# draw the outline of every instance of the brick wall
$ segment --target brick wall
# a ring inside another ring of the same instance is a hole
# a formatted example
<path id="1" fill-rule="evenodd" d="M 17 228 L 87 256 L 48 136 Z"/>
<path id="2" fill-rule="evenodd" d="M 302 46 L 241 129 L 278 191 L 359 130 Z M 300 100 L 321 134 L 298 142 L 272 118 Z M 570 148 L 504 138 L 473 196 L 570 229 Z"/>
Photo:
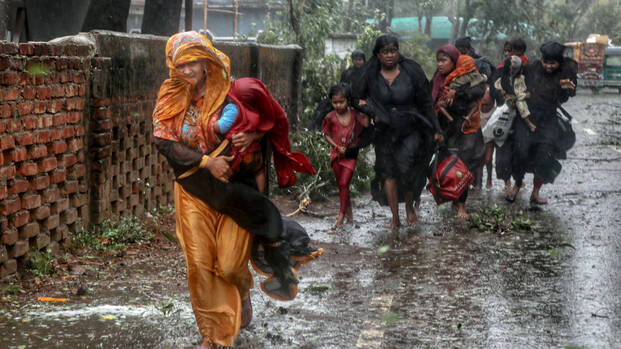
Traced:
<path id="1" fill-rule="evenodd" d="M 115 215 L 140 215 L 161 205 L 172 204 L 173 175 L 165 160 L 152 144 L 152 112 L 160 84 L 168 75 L 164 58 L 166 38 L 98 31 L 77 36 L 64 42 L 13 44 L 0 41 L 0 278 L 15 272 L 18 265 L 28 259 L 30 249 L 48 247 L 55 251 L 61 245 L 69 243 L 71 233 Z M 252 44 L 219 43 L 215 45 L 231 56 L 233 76 L 251 76 L 261 78 L 292 116 L 297 116 L 299 96 L 299 72 L 301 49 L 291 46 L 282 48 Z"/>
<path id="2" fill-rule="evenodd" d="M 85 129 L 83 122 L 87 91 L 88 47 L 72 45 L 65 46 L 36 43 L 15 44 L 2 42 L 0 48 L 0 229 L 0 277 L 15 272 L 18 262 L 28 259 L 30 249 L 48 247 L 56 251 L 58 244 L 68 241 L 70 231 L 81 229 L 88 221 L 88 191 L 84 143 Z"/>

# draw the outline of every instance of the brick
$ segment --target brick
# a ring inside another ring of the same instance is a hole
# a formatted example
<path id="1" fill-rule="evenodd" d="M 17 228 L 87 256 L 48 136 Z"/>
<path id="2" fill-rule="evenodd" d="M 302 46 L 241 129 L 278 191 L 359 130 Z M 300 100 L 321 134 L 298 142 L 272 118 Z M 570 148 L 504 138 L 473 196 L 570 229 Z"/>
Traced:
<path id="1" fill-rule="evenodd" d="M 50 177 L 46 174 L 40 174 L 30 180 L 29 185 L 30 185 L 29 189 L 38 191 L 46 188 L 49 187 L 50 183 Z"/>
<path id="2" fill-rule="evenodd" d="M 35 175 L 39 172 L 37 164 L 32 162 L 26 162 L 20 164 L 17 171 L 21 176 L 31 176 Z"/>
<path id="3" fill-rule="evenodd" d="M 19 234 L 17 230 L 18 229 L 12 228 L 9 229 L 4 231 L 0 237 L 0 243 L 1 243 L 8 246 L 15 244 L 15 242 L 19 240 L 18 239 Z"/>
<path id="4" fill-rule="evenodd" d="M 31 159 L 38 159 L 47 156 L 47 146 L 43 145 L 37 145 L 30 147 L 30 148 L 28 152 L 28 158 Z"/>
<path id="5" fill-rule="evenodd" d="M 67 151 L 67 145 L 68 144 L 63 141 L 57 141 L 47 146 L 47 152 L 51 155 L 61 154 Z"/>
<path id="6" fill-rule="evenodd" d="M 51 88 L 48 86 L 41 86 L 36 88 L 36 97 L 39 99 L 49 99 L 51 96 Z"/>
<path id="7" fill-rule="evenodd" d="M 61 129 L 54 129 L 52 130 L 51 130 L 48 136 L 48 142 L 51 142 L 61 140 L 63 137 L 63 133 Z"/>
<path id="8" fill-rule="evenodd" d="M 55 169 L 50 175 L 50 181 L 53 185 L 54 184 L 60 183 L 66 180 L 66 170 L 64 169 Z"/>
<path id="9" fill-rule="evenodd" d="M 60 196 L 60 190 L 56 187 L 52 187 L 54 188 L 49 188 L 42 191 L 41 194 L 42 199 L 42 203 L 52 203 L 58 200 Z"/>
<path id="10" fill-rule="evenodd" d="M 31 132 L 23 132 L 16 136 L 15 139 L 16 143 L 20 145 L 32 145 L 34 142 L 34 134 Z"/>
<path id="11" fill-rule="evenodd" d="M 55 241 L 50 241 L 49 246 L 48 244 L 47 248 L 50 252 L 52 255 L 57 256 L 59 255 L 59 251 L 60 247 L 58 243 Z M 51 236 L 50 237 L 51 239 Z"/>
<path id="12" fill-rule="evenodd" d="M 8 196 L 8 189 L 6 185 L 7 184 L 0 184 L 0 200 L 3 200 L 7 198 Z M 1 230 L 1 226 L 0 228 Z"/>
<path id="13" fill-rule="evenodd" d="M 8 104 L 4 104 L 0 105 L 0 117 L 3 118 L 8 118 L 13 116 L 15 112 L 15 105 L 14 103 L 10 103 Z"/>
<path id="14" fill-rule="evenodd" d="M 10 259 L 11 258 L 16 258 L 22 256 L 28 252 L 29 246 L 29 245 L 27 240 L 19 240 L 15 242 L 15 244 L 8 249 Z"/>
<path id="15" fill-rule="evenodd" d="M 15 198 L 10 198 L 3 200 L 0 203 L 0 214 L 3 216 L 8 216 L 16 212 L 21 209 L 21 200 L 17 197 L 13 197 Z"/>
<path id="16" fill-rule="evenodd" d="M 64 89 L 62 85 L 58 85 L 51 87 L 51 97 L 64 97 Z"/>
<path id="17" fill-rule="evenodd" d="M 34 103 L 30 101 L 26 101 L 28 102 L 23 102 L 18 104 L 17 107 L 18 114 L 21 116 L 29 114 L 33 111 Z"/>
<path id="18" fill-rule="evenodd" d="M 51 214 L 58 214 L 64 211 L 69 208 L 69 202 L 68 198 L 61 198 L 52 205 L 51 210 Z"/>
<path id="19" fill-rule="evenodd" d="M 60 223 L 60 215 L 58 214 L 52 214 L 54 215 L 50 215 L 47 219 L 45 219 L 42 225 L 44 229 L 49 231 L 58 227 Z"/>
<path id="20" fill-rule="evenodd" d="M 30 74 L 26 72 L 22 72 L 17 74 L 17 83 L 19 86 L 23 86 L 33 84 L 31 83 L 36 83 L 36 76 Z"/>
<path id="21" fill-rule="evenodd" d="M 32 130 L 37 128 L 38 126 L 38 118 L 34 116 L 25 116 L 21 119 L 23 120 L 24 129 L 28 130 Z"/>
<path id="22" fill-rule="evenodd" d="M 10 186 L 8 191 L 10 195 L 14 195 L 22 193 L 27 191 L 28 190 L 30 185 L 28 181 L 22 178 L 18 178 L 18 179 L 13 180 Z"/>
<path id="23" fill-rule="evenodd" d="M 68 209 L 64 211 L 61 215 L 61 223 L 69 225 L 69 224 L 73 223 L 77 220 L 78 216 L 78 212 L 77 209 L 73 208 L 68 208 Z"/>
<path id="24" fill-rule="evenodd" d="M 23 55 L 33 55 L 34 53 L 34 45 L 31 43 L 21 43 L 17 46 L 19 46 L 19 53 Z"/>
<path id="25" fill-rule="evenodd" d="M 47 112 L 54 114 L 55 113 L 62 111 L 63 107 L 63 102 L 60 100 L 52 100 L 48 102 L 47 108 Z"/>
<path id="26" fill-rule="evenodd" d="M 61 194 L 70 194 L 78 192 L 78 181 L 76 180 L 66 180 L 64 184 L 61 189 Z"/>
<path id="27" fill-rule="evenodd" d="M 34 222 L 30 222 L 19 229 L 20 231 L 19 238 L 20 240 L 24 240 L 35 236 L 40 232 L 40 228 L 38 223 Z"/>
<path id="28" fill-rule="evenodd" d="M 28 156 L 28 153 L 25 147 L 17 147 L 7 152 L 7 161 L 14 162 L 21 162 L 27 160 Z"/>
<path id="29" fill-rule="evenodd" d="M 7 101 L 13 101 L 18 99 L 20 95 L 20 89 L 14 88 L 6 88 L 8 89 L 3 89 L 2 99 L 0 100 Z"/>
<path id="30" fill-rule="evenodd" d="M 35 88 L 30 86 L 27 86 L 22 89 L 22 97 L 27 100 L 31 100 L 35 98 L 36 94 L 36 92 Z"/>
<path id="31" fill-rule="evenodd" d="M 86 166 L 83 164 L 75 164 L 77 165 L 73 166 L 68 170 L 67 177 L 71 179 L 76 179 L 84 177 L 84 176 L 86 172 Z"/>
<path id="32" fill-rule="evenodd" d="M 13 135 L 4 135 L 0 136 L 0 150 L 2 150 L 11 149 L 15 147 L 15 140 Z"/>
<path id="33" fill-rule="evenodd" d="M 17 271 L 17 261 L 14 259 L 9 259 L 3 263 L 0 267 L 0 279 L 4 278 L 5 277 L 16 273 Z"/>
<path id="34" fill-rule="evenodd" d="M 18 228 L 26 224 L 29 220 L 30 215 L 29 211 L 23 210 L 21 210 L 17 212 L 10 216 L 10 221 L 13 226 L 17 228 Z"/>
<path id="35" fill-rule="evenodd" d="M 50 207 L 46 205 L 47 206 L 41 206 L 37 208 L 31 212 L 31 218 L 37 220 L 41 220 L 45 219 L 49 217 L 51 212 Z"/>
<path id="36" fill-rule="evenodd" d="M 21 124 L 20 120 L 14 120 L 10 119 L 5 121 L 6 125 L 6 129 L 8 133 L 14 133 L 18 132 L 22 130 L 22 122 Z"/>
<path id="37" fill-rule="evenodd" d="M 84 145 L 82 140 L 77 138 L 74 138 L 69 142 L 68 149 L 71 152 L 76 152 L 79 150 L 83 149 Z"/>
<path id="38" fill-rule="evenodd" d="M 60 159 L 59 159 L 62 165 L 67 168 L 77 163 L 77 158 L 75 154 L 64 154 L 60 156 Z"/>
<path id="39" fill-rule="evenodd" d="M 49 245 L 51 241 L 50 236 L 50 235 L 44 233 L 38 235 L 35 240 L 35 245 L 37 249 L 41 249 Z"/>
<path id="40" fill-rule="evenodd" d="M 19 51 L 18 46 L 16 43 L 8 42 L 0 42 L 0 53 L 9 54 L 17 54 Z"/>
<path id="41" fill-rule="evenodd" d="M 0 71 L 5 70 L 8 68 L 10 63 L 8 62 L 10 61 L 9 57 L 5 56 L 0 56 Z"/>
<path id="42" fill-rule="evenodd" d="M 88 196 L 84 194 L 76 194 L 71 197 L 71 206 L 76 207 L 76 208 L 79 207 L 86 205 L 88 201 Z"/>
<path id="43" fill-rule="evenodd" d="M 22 209 L 28 209 L 28 210 L 36 208 L 40 206 L 41 204 L 41 196 L 37 194 L 31 193 L 29 194 L 23 195 L 21 199 L 21 205 Z"/>
<path id="44" fill-rule="evenodd" d="M 52 156 L 39 161 L 38 168 L 38 172 L 42 172 L 40 173 L 47 172 L 52 171 L 52 170 L 57 168 L 58 163 L 56 157 Z"/>
<path id="45" fill-rule="evenodd" d="M 72 79 L 73 82 L 77 84 L 86 82 L 85 81 L 85 76 L 84 72 L 83 72 L 78 71 L 74 72 Z"/>
<path id="46" fill-rule="evenodd" d="M 17 85 L 18 83 L 18 77 L 19 75 L 15 72 L 10 72 L 4 71 L 0 76 L 0 83 L 4 85 Z"/>
<path id="47" fill-rule="evenodd" d="M 34 137 L 36 141 L 36 143 L 40 144 L 43 143 L 48 143 L 50 140 L 50 131 L 48 130 L 39 130 L 41 131 L 37 131 L 34 133 Z"/>
<path id="48" fill-rule="evenodd" d="M 58 113 L 53 116 L 53 126 L 60 126 L 66 124 L 67 114 L 67 113 L 62 112 L 64 113 Z"/>
<path id="49" fill-rule="evenodd" d="M 82 114 L 79 112 L 72 112 L 67 114 L 66 122 L 69 123 L 73 124 L 81 122 L 82 118 Z"/>
<path id="50" fill-rule="evenodd" d="M 49 44 L 41 42 L 34 42 L 36 43 L 32 43 L 33 47 L 33 51 L 34 55 L 39 56 L 47 56 L 51 53 L 50 52 Z"/>
<path id="51" fill-rule="evenodd" d="M 4 178 L 8 180 L 14 179 L 17 171 L 15 165 L 10 165 L 8 166 L 0 167 L 0 178 Z"/>
<path id="52" fill-rule="evenodd" d="M 42 114 L 46 112 L 47 108 L 47 102 L 45 101 L 35 101 L 33 106 L 32 113 L 37 114 Z"/>
<path id="53" fill-rule="evenodd" d="M 75 130 L 73 126 L 67 126 L 62 129 L 63 134 L 63 138 L 71 138 L 75 136 Z"/>
<path id="54" fill-rule="evenodd" d="M 75 126 L 75 135 L 78 136 L 83 136 L 85 133 L 84 127 L 82 125 L 79 125 Z"/>

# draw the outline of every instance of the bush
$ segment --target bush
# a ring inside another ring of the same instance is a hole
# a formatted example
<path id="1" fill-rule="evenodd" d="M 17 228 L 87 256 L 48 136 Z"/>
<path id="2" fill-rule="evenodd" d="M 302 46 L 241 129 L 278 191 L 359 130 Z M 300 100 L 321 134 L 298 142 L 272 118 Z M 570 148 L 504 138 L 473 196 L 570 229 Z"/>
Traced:
<path id="1" fill-rule="evenodd" d="M 133 216 L 122 216 L 115 219 L 106 219 L 101 224 L 93 226 L 90 230 L 83 230 L 74 235 L 73 240 L 74 247 L 84 247 L 101 251 L 110 250 L 117 251 L 124 250 L 128 245 L 138 242 L 144 242 L 150 240 L 153 236 L 145 229 L 137 218 Z"/>
<path id="2" fill-rule="evenodd" d="M 42 277 L 40 278 L 51 276 L 54 274 L 53 271 L 52 262 L 54 258 L 51 254 L 51 250 L 48 249 L 39 250 L 35 248 L 31 252 L 31 254 L 29 262 L 32 268 L 31 270 L 35 275 L 37 277 Z"/>

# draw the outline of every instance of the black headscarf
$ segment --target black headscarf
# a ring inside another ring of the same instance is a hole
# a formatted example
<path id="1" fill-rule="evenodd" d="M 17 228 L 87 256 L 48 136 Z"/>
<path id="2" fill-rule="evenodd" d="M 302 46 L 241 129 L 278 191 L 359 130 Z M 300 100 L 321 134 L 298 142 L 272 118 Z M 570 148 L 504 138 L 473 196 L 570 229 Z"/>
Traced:
<path id="1" fill-rule="evenodd" d="M 366 60 L 366 55 L 363 51 L 359 49 L 354 49 L 356 50 L 352 51 L 351 56 L 352 60 L 356 58 L 362 58 L 365 62 Z"/>
<path id="2" fill-rule="evenodd" d="M 544 43 L 540 48 L 542 55 L 542 61 L 555 61 L 559 63 L 563 63 L 563 54 L 566 47 L 560 43 L 554 42 Z"/>

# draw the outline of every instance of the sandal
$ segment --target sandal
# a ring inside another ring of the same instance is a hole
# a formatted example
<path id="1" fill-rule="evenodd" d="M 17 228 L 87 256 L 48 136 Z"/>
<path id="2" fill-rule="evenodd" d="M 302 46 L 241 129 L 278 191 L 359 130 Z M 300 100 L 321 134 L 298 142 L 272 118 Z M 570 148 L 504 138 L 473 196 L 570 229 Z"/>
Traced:
<path id="1" fill-rule="evenodd" d="M 517 194 L 519 194 L 512 191 L 514 190 L 510 190 L 510 194 L 508 193 L 505 194 L 505 200 L 509 202 L 510 203 L 514 203 L 517 197 Z"/>
<path id="2" fill-rule="evenodd" d="M 530 201 L 531 204 L 540 205 L 544 205 L 548 204 L 548 200 L 539 198 L 540 197 L 535 197 L 531 196 Z"/>

